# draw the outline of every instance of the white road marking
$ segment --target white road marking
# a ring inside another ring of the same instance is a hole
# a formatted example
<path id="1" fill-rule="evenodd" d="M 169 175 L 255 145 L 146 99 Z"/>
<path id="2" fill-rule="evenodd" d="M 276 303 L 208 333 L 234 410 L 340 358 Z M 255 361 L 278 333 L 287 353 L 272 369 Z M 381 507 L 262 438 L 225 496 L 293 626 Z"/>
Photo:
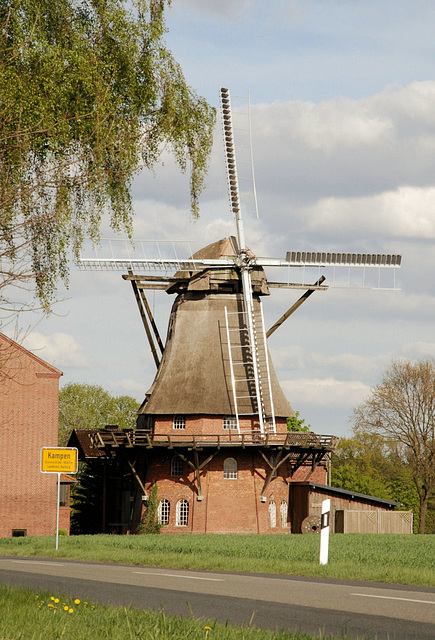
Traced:
<path id="1" fill-rule="evenodd" d="M 20 563 L 25 563 L 38 564 L 52 566 L 64 566 L 64 563 L 60 563 L 44 561 L 23 560 L 22 560 L 10 560 L 11 562 Z"/>
<path id="2" fill-rule="evenodd" d="M 363 597 L 383 599 L 402 601 L 409 602 L 417 603 L 430 604 L 435 605 L 435 601 L 406 598 L 397 597 L 389 596 L 376 595 L 356 593 L 353 593 L 349 595 Z"/>
<path id="3" fill-rule="evenodd" d="M 134 571 L 135 574 L 151 575 L 167 577 L 187 579 L 198 580 L 210 581 L 223 582 L 225 579 L 210 578 L 206 577 L 200 577 L 185 575 L 172 574 L 162 573 L 151 572 L 139 571 Z"/>

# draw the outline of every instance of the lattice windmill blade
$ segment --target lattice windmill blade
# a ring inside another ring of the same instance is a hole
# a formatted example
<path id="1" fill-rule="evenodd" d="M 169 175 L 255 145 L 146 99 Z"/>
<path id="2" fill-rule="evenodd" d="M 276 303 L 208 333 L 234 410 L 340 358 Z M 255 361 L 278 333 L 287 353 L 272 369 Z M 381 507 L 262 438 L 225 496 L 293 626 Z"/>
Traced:
<path id="1" fill-rule="evenodd" d="M 220 94 L 225 155 L 230 203 L 231 209 L 235 220 L 239 250 L 238 259 L 238 265 L 240 270 L 244 303 L 244 314 L 249 345 L 249 350 L 244 352 L 251 360 L 260 431 L 263 436 L 265 431 L 266 413 L 265 396 L 267 396 L 269 412 L 272 423 L 272 430 L 275 430 L 275 422 L 265 333 L 262 312 L 260 318 L 260 328 L 254 314 L 254 307 L 252 291 L 251 271 L 256 262 L 246 247 L 240 200 L 237 165 L 232 118 L 230 91 L 226 88 L 220 88 Z M 235 376 L 233 372 L 233 386 L 234 402 L 237 407 L 237 395 L 235 385 Z M 230 332 L 227 320 L 228 346 L 231 354 Z M 262 380 L 261 370 L 264 361 L 265 374 Z"/>

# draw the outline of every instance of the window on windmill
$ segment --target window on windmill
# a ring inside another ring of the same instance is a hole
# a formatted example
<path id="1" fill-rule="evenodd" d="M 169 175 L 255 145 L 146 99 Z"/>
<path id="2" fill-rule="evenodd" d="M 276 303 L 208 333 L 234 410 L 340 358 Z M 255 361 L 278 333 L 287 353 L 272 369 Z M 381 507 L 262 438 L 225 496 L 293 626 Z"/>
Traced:
<path id="1" fill-rule="evenodd" d="M 173 429 L 178 430 L 184 430 L 185 428 L 185 416 L 179 415 L 175 415 L 173 421 Z"/>
<path id="2" fill-rule="evenodd" d="M 188 526 L 189 504 L 186 499 L 182 499 L 177 502 L 176 509 L 176 526 Z"/>
<path id="3" fill-rule="evenodd" d="M 226 458 L 224 462 L 224 479 L 237 479 L 238 475 L 238 469 L 236 460 L 233 458 Z"/>
<path id="4" fill-rule="evenodd" d="M 174 456 L 171 460 L 171 476 L 177 476 L 179 477 L 183 475 L 183 460 L 177 455 L 178 456 Z"/>
<path id="5" fill-rule="evenodd" d="M 280 506 L 281 522 L 282 527 L 285 528 L 288 526 L 288 521 L 287 523 L 288 515 L 288 506 L 286 501 L 282 501 Z"/>
<path id="6" fill-rule="evenodd" d="M 223 429 L 226 430 L 237 430 L 237 420 L 236 416 L 224 416 L 223 419 Z"/>
<path id="7" fill-rule="evenodd" d="M 170 508 L 170 504 L 169 500 L 165 499 L 161 499 L 158 506 L 158 523 L 164 526 L 169 524 Z"/>
<path id="8" fill-rule="evenodd" d="M 269 513 L 270 527 L 275 529 L 276 525 L 276 505 L 274 501 L 270 501 L 269 504 Z"/>

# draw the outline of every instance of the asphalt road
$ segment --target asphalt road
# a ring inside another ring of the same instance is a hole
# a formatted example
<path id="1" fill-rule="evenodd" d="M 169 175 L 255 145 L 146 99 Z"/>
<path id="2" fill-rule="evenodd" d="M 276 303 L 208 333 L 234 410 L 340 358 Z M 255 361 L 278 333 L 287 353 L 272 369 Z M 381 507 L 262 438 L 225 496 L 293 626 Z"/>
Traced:
<path id="1" fill-rule="evenodd" d="M 85 600 L 113 605 L 131 605 L 138 608 L 164 609 L 169 614 L 200 617 L 240 625 L 247 625 L 251 622 L 254 626 L 276 630 L 304 631 L 317 635 L 319 631 L 363 639 L 392 640 L 435 640 L 435 589 L 398 585 L 262 574 L 224 573 L 161 568 L 157 567 L 122 565 L 0 556 L 0 583 L 74 596 Z"/>

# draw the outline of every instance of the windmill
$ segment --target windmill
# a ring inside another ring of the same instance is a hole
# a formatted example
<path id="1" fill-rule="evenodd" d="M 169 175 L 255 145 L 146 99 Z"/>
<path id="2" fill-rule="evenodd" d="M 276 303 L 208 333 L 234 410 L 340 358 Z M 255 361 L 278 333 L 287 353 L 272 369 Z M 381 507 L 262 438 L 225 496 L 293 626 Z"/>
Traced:
<path id="1" fill-rule="evenodd" d="M 284 259 L 258 257 L 246 246 L 241 207 L 230 94 L 227 88 L 220 89 L 224 145 L 230 204 L 235 221 L 236 235 L 215 242 L 193 253 L 189 247 L 181 256 L 178 243 L 164 245 L 142 241 L 121 244 L 109 241 L 109 254 L 81 257 L 81 268 L 93 270 L 121 270 L 125 280 L 131 283 L 157 369 L 157 373 L 140 409 L 136 428 L 130 432 L 117 428 L 77 431 L 72 437 L 86 459 L 119 465 L 126 472 L 116 480 L 120 486 L 133 477 L 136 484 L 135 496 L 126 492 L 118 499 L 106 500 L 105 515 L 115 503 L 124 504 L 123 513 L 133 504 L 129 522 L 120 524 L 119 515 L 107 516 L 105 522 L 118 522 L 116 532 L 134 531 L 144 498 L 152 485 L 158 483 L 160 517 L 168 532 L 177 533 L 189 526 L 192 532 L 242 532 L 261 533 L 301 531 L 300 520 L 312 516 L 319 517 L 296 491 L 311 478 L 326 490 L 326 461 L 339 442 L 336 436 L 288 432 L 286 420 L 293 412 L 279 384 L 267 347 L 267 339 L 313 292 L 327 290 L 324 276 L 305 281 L 305 272 L 322 269 L 396 270 L 402 262 L 399 255 L 305 251 L 289 251 Z M 262 300 L 274 288 L 303 289 L 304 293 L 267 332 L 264 323 Z M 160 337 L 145 290 L 163 290 L 176 296 L 170 315 L 166 343 Z M 278 281 L 267 280 L 265 270 L 275 267 L 282 275 Z M 296 280 L 290 277 L 290 269 L 298 272 Z M 281 516 L 281 524 L 277 525 L 277 507 Z"/>
<path id="2" fill-rule="evenodd" d="M 189 354 L 183 353 L 171 361 L 169 354 L 174 352 L 174 340 L 170 338 L 165 349 L 145 294 L 145 289 L 164 289 L 169 293 L 182 293 L 188 290 L 212 292 L 212 288 L 231 289 L 232 301 L 226 304 L 221 295 L 220 316 L 215 310 L 217 333 L 208 332 L 206 341 L 219 341 L 223 376 L 220 384 L 231 397 L 224 411 L 218 411 L 212 403 L 204 407 L 202 413 L 214 412 L 234 415 L 236 428 L 239 436 L 248 431 L 263 439 L 268 432 L 276 433 L 276 395 L 281 393 L 267 350 L 267 339 L 315 290 L 326 290 L 323 274 L 315 283 L 275 282 L 265 280 L 264 268 L 268 267 L 305 269 L 328 267 L 395 269 L 401 265 L 401 255 L 332 252 L 288 251 L 285 259 L 256 257 L 246 245 L 241 207 L 230 93 L 227 88 L 220 88 L 220 97 L 226 169 L 231 211 L 235 221 L 236 237 L 215 243 L 186 258 L 138 257 L 138 253 L 124 257 L 110 257 L 82 258 L 81 267 L 87 269 L 116 269 L 128 271 L 123 277 L 131 282 L 158 372 L 154 383 L 141 410 L 144 415 L 152 413 L 152 404 L 156 408 L 159 387 L 162 399 L 158 411 L 178 412 L 175 407 L 168 407 L 171 381 L 177 388 L 184 384 L 185 374 L 179 375 L 180 362 L 189 363 Z M 273 287 L 301 288 L 306 290 L 299 300 L 266 332 L 264 322 L 261 299 Z M 205 401 L 203 397 L 197 398 L 193 387 L 202 385 L 196 379 L 186 393 L 192 400 L 186 412 L 191 413 L 192 403 Z M 186 331 L 179 335 L 177 343 L 192 342 L 197 338 Z M 201 358 L 190 366 L 190 381 L 201 366 Z M 181 318 L 181 305 L 175 306 L 170 326 L 177 326 L 175 319 L 177 312 Z M 251 416 L 251 424 L 243 426 L 242 417 Z M 283 399 L 279 397 L 280 415 L 285 411 Z M 210 368 L 204 375 L 214 377 Z M 214 361 L 213 372 L 220 366 Z"/>

